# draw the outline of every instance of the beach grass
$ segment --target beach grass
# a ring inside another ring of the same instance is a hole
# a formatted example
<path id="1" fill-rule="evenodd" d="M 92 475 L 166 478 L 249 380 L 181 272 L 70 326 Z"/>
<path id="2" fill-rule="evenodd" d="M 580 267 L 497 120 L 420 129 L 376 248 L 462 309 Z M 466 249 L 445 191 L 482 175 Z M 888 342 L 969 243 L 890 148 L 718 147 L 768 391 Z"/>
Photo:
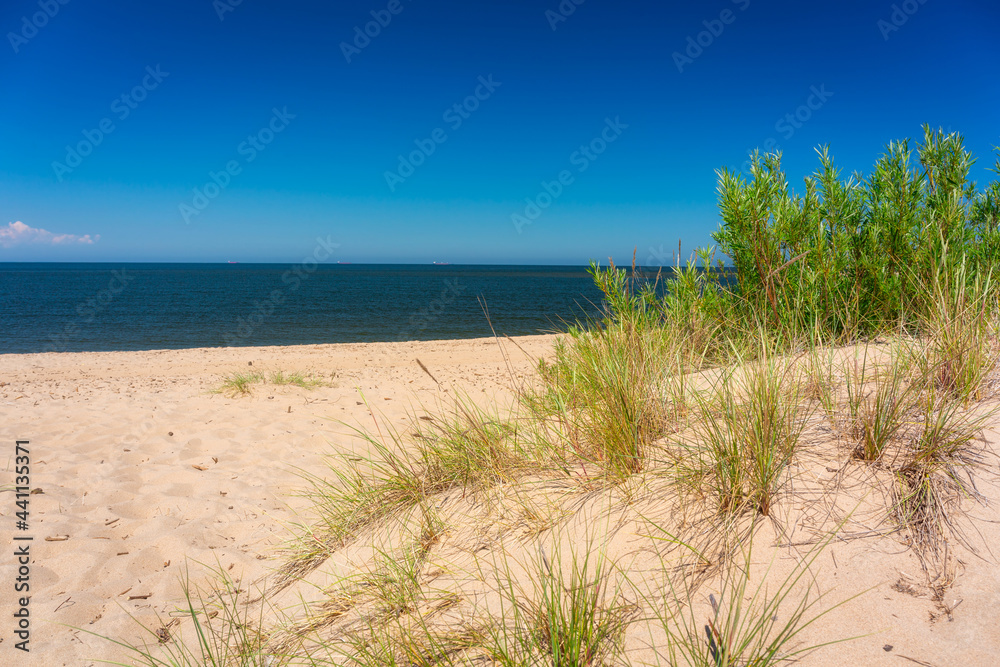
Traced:
<path id="1" fill-rule="evenodd" d="M 239 582 L 223 567 L 201 565 L 201 569 L 209 573 L 213 582 L 210 586 L 199 586 L 192 583 L 189 571 L 185 569 L 181 584 L 184 600 L 169 620 L 163 619 L 154 626 L 145 626 L 137 621 L 148 639 L 142 644 L 131 644 L 112 638 L 96 636 L 119 645 L 132 660 L 128 663 L 111 663 L 121 665 L 141 665 L 148 667 L 260 666 L 277 664 L 277 657 L 265 652 L 268 636 L 265 625 L 274 622 L 273 610 L 264 605 L 254 608 L 248 606 Z M 82 629 L 89 634 L 96 634 L 88 630 Z"/>
<path id="2" fill-rule="evenodd" d="M 254 385 L 269 384 L 277 386 L 293 386 L 309 390 L 326 385 L 324 381 L 298 371 L 288 372 L 280 370 L 268 372 L 258 371 L 233 372 L 224 376 L 220 386 L 215 389 L 213 393 L 220 393 L 227 394 L 233 397 L 252 395 Z"/>
<path id="3" fill-rule="evenodd" d="M 216 389 L 214 393 L 227 393 L 231 395 L 248 395 L 252 394 L 253 385 L 265 382 L 266 378 L 264 374 L 260 372 L 234 372 L 224 376 L 221 386 Z"/>
<path id="4" fill-rule="evenodd" d="M 637 615 L 638 607 L 626 601 L 620 588 L 611 582 L 613 572 L 606 558 L 593 543 L 572 550 L 567 559 L 556 541 L 552 552 L 547 554 L 544 546 L 540 544 L 528 577 L 530 584 L 518 584 L 506 560 L 498 568 L 501 611 L 494 625 L 490 655 L 496 664 L 512 667 L 529 664 L 540 664 L 576 667 L 605 664 L 615 655 L 620 655 L 622 639 L 627 625 Z"/>
<path id="5" fill-rule="evenodd" d="M 810 548 L 786 574 L 775 574 L 775 556 L 762 569 L 753 556 L 755 548 L 752 536 L 742 544 L 717 581 L 718 595 L 709 592 L 706 600 L 696 599 L 693 586 L 678 585 L 668 579 L 657 604 L 653 604 L 653 627 L 662 631 L 665 637 L 654 665 L 689 665 L 693 667 L 738 667 L 746 665 L 765 667 L 795 662 L 822 647 L 853 639 L 830 633 L 828 641 L 802 644 L 798 638 L 804 630 L 850 600 L 845 599 L 833 604 L 826 604 L 824 594 L 817 590 L 811 578 L 816 560 L 830 543 L 831 534 Z"/>
<path id="6" fill-rule="evenodd" d="M 803 429 L 812 411 L 811 403 L 804 395 L 804 380 L 796 359 L 775 354 L 763 338 L 754 359 L 727 368 L 708 390 L 699 396 L 699 418 L 693 429 L 696 435 L 694 454 L 704 472 L 697 476 L 711 487 L 721 513 L 734 513 L 749 508 L 767 517 L 783 478 L 783 473 L 793 456 Z"/>
<path id="7" fill-rule="evenodd" d="M 847 396 L 847 422 L 846 429 L 856 444 L 853 454 L 856 458 L 868 462 L 878 462 L 906 422 L 916 403 L 921 383 L 912 381 L 909 366 L 910 357 L 908 351 L 890 351 L 891 361 L 883 365 L 872 359 L 867 346 L 860 349 L 861 359 L 851 359 L 845 377 L 845 385 Z"/>

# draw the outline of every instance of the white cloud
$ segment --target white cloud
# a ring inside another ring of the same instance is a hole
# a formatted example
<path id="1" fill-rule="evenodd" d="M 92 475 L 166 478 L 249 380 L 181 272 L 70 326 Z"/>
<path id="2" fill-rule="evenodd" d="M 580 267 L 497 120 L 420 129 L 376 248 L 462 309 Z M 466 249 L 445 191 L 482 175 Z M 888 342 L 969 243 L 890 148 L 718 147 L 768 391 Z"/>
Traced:
<path id="1" fill-rule="evenodd" d="M 9 247 L 23 243 L 37 243 L 53 245 L 92 244 L 100 239 L 100 235 L 92 236 L 88 234 L 81 236 L 73 234 L 55 234 L 47 230 L 39 228 L 33 228 L 21 222 L 9 222 L 6 228 L 0 226 L 0 246 Z"/>

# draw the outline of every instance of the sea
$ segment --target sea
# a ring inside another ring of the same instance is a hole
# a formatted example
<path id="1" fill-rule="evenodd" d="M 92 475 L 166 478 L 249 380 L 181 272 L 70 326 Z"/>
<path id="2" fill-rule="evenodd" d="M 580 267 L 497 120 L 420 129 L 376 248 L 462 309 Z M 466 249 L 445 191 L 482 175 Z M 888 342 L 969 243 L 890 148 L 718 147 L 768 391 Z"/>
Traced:
<path id="1" fill-rule="evenodd" d="M 600 315 L 602 298 L 584 267 L 556 266 L 309 264 L 194 264 L 0 263 L 0 353 L 103 351 L 457 339 L 505 335 L 516 336 L 564 331 L 575 323 L 591 321 Z"/>

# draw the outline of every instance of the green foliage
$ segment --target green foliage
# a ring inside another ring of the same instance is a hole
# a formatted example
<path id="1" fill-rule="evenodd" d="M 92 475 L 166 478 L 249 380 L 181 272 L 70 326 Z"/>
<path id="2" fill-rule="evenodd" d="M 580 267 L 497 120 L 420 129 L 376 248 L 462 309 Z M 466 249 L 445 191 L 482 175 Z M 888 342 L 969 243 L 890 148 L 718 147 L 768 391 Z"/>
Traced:
<path id="1" fill-rule="evenodd" d="M 890 143 L 867 176 L 856 173 L 844 180 L 827 147 L 818 149 L 820 165 L 799 194 L 792 191 L 781 165 L 780 153 L 753 156 L 749 178 L 723 169 L 717 173 L 721 226 L 713 235 L 718 247 L 698 249 L 687 264 L 672 267 L 665 283 L 643 280 L 640 272 L 592 264 L 590 272 L 604 296 L 607 315 L 596 329 L 651 338 L 654 333 L 684 343 L 673 347 L 672 371 L 683 372 L 714 364 L 725 365 L 752 354 L 760 328 L 777 347 L 792 350 L 817 339 L 829 344 L 853 342 L 901 331 L 932 337 L 940 345 L 933 354 L 951 359 L 950 365 L 940 365 L 957 393 L 968 398 L 982 382 L 975 369 L 987 366 L 983 355 L 986 317 L 995 311 L 999 292 L 993 276 L 1000 264 L 1000 182 L 994 181 L 981 191 L 969 177 L 975 161 L 960 135 L 924 127 L 924 137 L 913 149 L 909 140 Z M 717 252 L 732 260 L 731 273 L 716 258 Z M 561 372 L 566 376 L 576 371 L 571 364 Z M 966 322 L 978 322 L 982 327 L 970 329 Z M 993 170 L 1000 174 L 1000 157 Z"/>
<path id="2" fill-rule="evenodd" d="M 656 293 L 656 283 L 651 284 L 642 278 L 633 265 L 632 272 L 615 267 L 613 263 L 607 270 L 602 269 L 597 262 L 591 261 L 589 272 L 597 286 L 602 292 L 611 315 L 605 323 L 627 330 L 633 331 L 643 326 L 658 323 L 662 315 L 662 308 Z"/>
<path id="3" fill-rule="evenodd" d="M 806 180 L 803 194 L 793 194 L 781 166 L 781 154 L 754 155 L 749 179 L 724 169 L 719 172 L 720 229 L 713 235 L 720 251 L 732 259 L 738 278 L 734 304 L 757 315 L 775 329 L 796 336 L 818 329 L 848 340 L 909 325 L 930 312 L 931 304 L 926 289 L 940 272 L 952 274 L 963 261 L 971 266 L 963 275 L 968 280 L 991 270 L 1000 262 L 998 220 L 1000 185 L 996 181 L 980 194 L 968 176 L 974 161 L 959 133 L 948 134 L 925 127 L 923 140 L 913 152 L 908 141 L 890 143 L 867 177 L 857 174 L 843 181 L 827 147 L 819 148 L 820 168 Z"/>

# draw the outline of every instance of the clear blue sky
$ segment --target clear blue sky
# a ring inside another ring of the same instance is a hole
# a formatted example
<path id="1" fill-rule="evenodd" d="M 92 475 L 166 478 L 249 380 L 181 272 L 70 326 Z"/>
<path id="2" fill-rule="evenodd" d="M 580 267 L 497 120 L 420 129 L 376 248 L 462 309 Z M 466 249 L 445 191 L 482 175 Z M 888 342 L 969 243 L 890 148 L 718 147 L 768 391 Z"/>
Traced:
<path id="1" fill-rule="evenodd" d="M 680 237 L 687 249 L 706 242 L 717 225 L 714 169 L 740 167 L 749 151 L 773 138 L 795 183 L 816 165 L 814 146 L 828 142 L 844 170 L 867 169 L 888 140 L 919 135 L 922 122 L 963 132 L 978 158 L 976 178 L 987 180 L 993 145 L 1000 144 L 1000 9 L 994 0 L 802 3 L 740 0 L 688 3 L 570 0 L 548 0 L 346 0 L 335 2 L 245 0 L 163 0 L 157 1 L 7 0 L 0 10 L 0 91 L 0 261 L 296 261 L 313 252 L 318 236 L 340 244 L 333 259 L 358 262 L 584 263 L 590 258 L 626 260 L 637 246 L 640 263 L 670 254 Z M 511 220 L 544 192 L 543 181 L 559 196 L 528 225 Z M 425 149 L 412 173 L 398 161 L 416 150 Z M 212 172 L 226 185 L 200 201 Z"/>

